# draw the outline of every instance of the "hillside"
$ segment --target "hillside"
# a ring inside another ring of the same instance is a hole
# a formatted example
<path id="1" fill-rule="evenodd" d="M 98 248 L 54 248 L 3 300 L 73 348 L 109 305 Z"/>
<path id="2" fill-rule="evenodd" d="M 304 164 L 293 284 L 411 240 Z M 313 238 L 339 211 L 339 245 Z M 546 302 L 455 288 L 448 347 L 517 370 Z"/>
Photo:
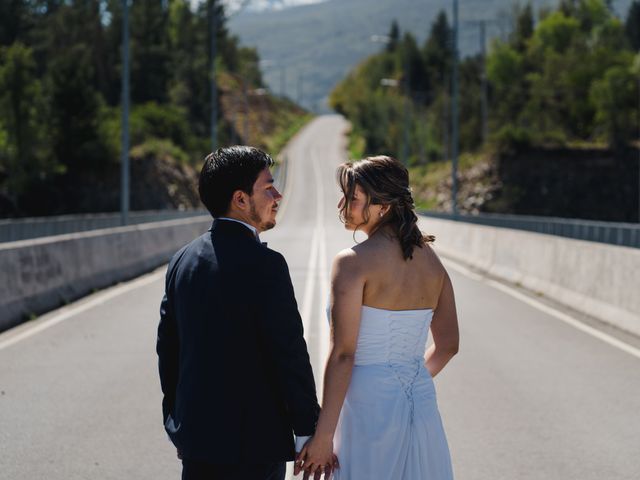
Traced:
<path id="1" fill-rule="evenodd" d="M 430 26 L 440 10 L 445 9 L 450 16 L 451 0 L 331 0 L 326 2 L 257 13 L 249 11 L 238 14 L 229 21 L 229 30 L 239 37 L 244 45 L 256 47 L 265 65 L 264 79 L 273 91 L 280 93 L 284 82 L 285 93 L 292 99 L 299 98 L 305 107 L 321 111 L 328 110 L 326 99 L 333 87 L 361 60 L 381 49 L 382 45 L 371 42 L 370 36 L 388 33 L 391 20 L 396 19 L 402 31 L 411 31 L 421 43 L 426 38 Z M 508 0 L 460 0 L 460 51 L 463 56 L 475 53 L 479 48 L 479 29 L 475 21 L 482 19 L 492 20 L 487 29 L 487 37 L 506 35 L 510 28 L 510 11 L 515 2 Z M 627 12 L 631 0 L 613 0 L 613 5 L 617 14 L 622 15 Z M 558 2 L 543 0 L 532 0 L 535 10 L 545 5 L 552 5 Z M 299 75 L 303 78 L 300 96 L 298 82 Z"/>
<path id="2" fill-rule="evenodd" d="M 635 1 L 623 21 L 613 16 L 604 0 L 581 0 L 550 11 L 536 23 L 531 9 L 523 8 L 517 17 L 516 28 L 506 41 L 496 42 L 485 59 L 488 85 L 485 95 L 479 85 L 483 67 L 478 56 L 465 58 L 460 64 L 458 135 L 455 143 L 459 148 L 459 210 L 465 213 L 491 212 L 595 219 L 609 221 L 636 221 L 638 217 L 638 154 L 640 37 L 640 1 Z M 394 36 L 389 48 L 360 64 L 331 93 L 331 105 L 353 123 L 350 144 L 352 158 L 361 158 L 368 153 L 394 155 L 410 167 L 416 199 L 422 208 L 451 211 L 451 140 L 450 93 L 441 75 L 450 70 L 449 28 L 443 16 L 437 19 L 427 45 L 420 48 L 411 37 Z M 389 89 L 385 80 L 394 79 L 402 88 Z M 429 95 L 421 94 L 426 85 Z"/>
<path id="3" fill-rule="evenodd" d="M 119 210 L 122 113 L 121 108 L 121 2 L 34 2 L 19 0 L 0 3 L 0 217 L 38 216 Z M 195 182 L 201 161 L 211 148 L 210 35 L 210 12 L 204 2 L 137 0 L 130 7 L 130 108 L 128 120 L 132 209 L 188 208 L 199 205 Z M 289 136 L 308 118 L 308 113 L 289 101 L 269 95 L 263 87 L 256 50 L 242 46 L 236 37 L 229 35 L 224 20 L 217 23 L 217 144 L 251 143 L 276 154 Z M 219 2 L 216 14 L 221 20 L 226 16 Z"/>
<path id="4" fill-rule="evenodd" d="M 130 209 L 135 210 L 185 209 L 201 208 L 197 187 L 198 178 L 202 157 L 189 156 L 169 139 L 151 138 L 132 147 L 130 153 Z M 220 125 L 224 130 L 223 134 L 233 143 L 254 145 L 267 151 L 275 157 L 285 144 L 312 116 L 291 102 L 269 95 L 258 89 L 248 91 L 246 104 L 241 86 L 238 81 L 222 71 L 219 75 Z M 32 184 L 28 196 L 20 204 L 20 211 L 0 190 L 0 218 L 5 217 L 117 211 L 120 199 L 120 164 L 111 162 L 105 165 L 98 171 L 84 171 L 72 177 L 62 176 Z M 49 202 L 43 203 L 41 198 L 48 198 Z"/>

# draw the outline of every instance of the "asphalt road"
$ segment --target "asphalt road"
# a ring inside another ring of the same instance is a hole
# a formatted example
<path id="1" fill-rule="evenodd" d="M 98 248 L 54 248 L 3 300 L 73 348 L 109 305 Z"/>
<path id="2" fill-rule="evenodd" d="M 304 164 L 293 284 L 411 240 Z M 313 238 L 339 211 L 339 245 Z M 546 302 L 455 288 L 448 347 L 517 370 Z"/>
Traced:
<path id="1" fill-rule="evenodd" d="M 581 331 L 490 282 L 447 261 L 457 298 L 461 330 L 461 351 L 436 379 L 440 406 L 451 449 L 457 480 L 525 479 L 640 480 L 640 359 Z M 0 480 L 148 479 L 179 479 L 181 467 L 162 429 L 159 384 L 156 371 L 155 340 L 164 269 L 101 292 L 0 335 Z M 278 226 L 263 236 L 270 246 L 283 252 L 289 264 L 319 385 L 328 342 L 328 330 L 324 312 L 327 298 L 330 262 L 336 252 L 354 242 L 336 218 L 338 194 L 334 178 L 335 167 L 345 159 L 343 133 L 346 124 L 339 116 L 320 117 L 300 133 L 290 148 L 289 180 Z"/>

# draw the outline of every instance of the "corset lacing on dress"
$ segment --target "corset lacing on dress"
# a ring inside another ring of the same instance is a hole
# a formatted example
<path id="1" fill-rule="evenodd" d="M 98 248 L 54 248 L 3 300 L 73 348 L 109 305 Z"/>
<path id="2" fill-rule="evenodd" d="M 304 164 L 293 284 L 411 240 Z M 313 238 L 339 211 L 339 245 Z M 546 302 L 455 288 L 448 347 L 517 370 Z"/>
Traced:
<path id="1" fill-rule="evenodd" d="M 355 365 L 385 364 L 391 368 L 399 382 L 410 405 L 410 420 L 413 424 L 414 401 L 413 391 L 416 380 L 423 367 L 424 357 L 430 322 L 433 314 L 432 309 L 395 311 L 363 306 L 361 322 L 356 353 Z"/>

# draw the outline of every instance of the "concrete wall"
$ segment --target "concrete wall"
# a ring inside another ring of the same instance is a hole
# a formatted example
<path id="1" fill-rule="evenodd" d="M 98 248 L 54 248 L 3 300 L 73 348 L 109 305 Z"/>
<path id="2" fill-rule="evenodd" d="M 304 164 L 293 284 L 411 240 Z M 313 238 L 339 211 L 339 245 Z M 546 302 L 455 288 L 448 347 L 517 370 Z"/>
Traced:
<path id="1" fill-rule="evenodd" d="M 420 217 L 420 226 L 423 232 L 436 235 L 435 249 L 443 255 L 475 267 L 496 277 L 516 284 L 632 333 L 640 336 L 640 249 L 616 246 L 514 230 L 483 226 L 425 217 Z"/>
<path id="2" fill-rule="evenodd" d="M 180 247 L 208 230 L 212 221 L 209 215 L 184 219 L 150 223 L 0 244 L 0 332 L 27 319 L 32 315 L 41 313 L 78 298 L 92 291 L 145 273 L 167 262 Z"/>

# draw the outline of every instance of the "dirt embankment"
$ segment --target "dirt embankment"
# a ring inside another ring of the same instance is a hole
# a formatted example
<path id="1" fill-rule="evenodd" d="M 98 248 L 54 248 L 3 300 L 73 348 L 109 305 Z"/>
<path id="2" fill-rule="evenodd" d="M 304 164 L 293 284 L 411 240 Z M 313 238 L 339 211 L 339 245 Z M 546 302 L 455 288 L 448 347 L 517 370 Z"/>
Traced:
<path id="1" fill-rule="evenodd" d="M 563 217 L 622 222 L 637 222 L 639 217 L 640 151 L 636 148 L 614 151 L 602 148 L 533 148 L 525 151 L 485 156 L 460 167 L 458 181 L 459 187 L 458 200 L 459 210 L 463 213 L 476 214 L 480 212 Z M 451 175 L 443 175 L 434 185 L 419 192 L 441 211 L 451 211 Z"/>

